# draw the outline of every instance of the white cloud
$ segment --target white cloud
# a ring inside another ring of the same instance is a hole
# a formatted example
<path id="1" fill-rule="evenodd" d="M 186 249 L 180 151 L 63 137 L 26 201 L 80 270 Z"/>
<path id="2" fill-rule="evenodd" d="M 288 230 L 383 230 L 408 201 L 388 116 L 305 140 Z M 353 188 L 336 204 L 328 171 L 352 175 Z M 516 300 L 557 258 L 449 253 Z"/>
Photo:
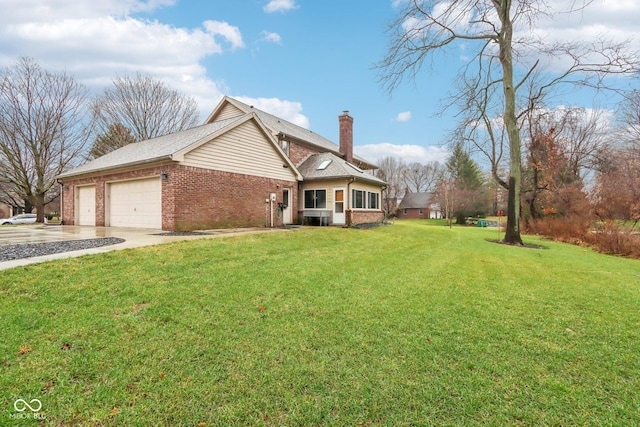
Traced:
<path id="1" fill-rule="evenodd" d="M 448 149 L 444 146 L 427 146 L 411 145 L 407 144 L 403 145 L 398 145 L 385 142 L 383 143 L 354 146 L 354 151 L 357 155 L 375 162 L 385 157 L 390 156 L 396 157 L 408 163 L 418 162 L 425 164 L 432 161 L 437 161 L 444 164 L 449 153 Z"/>
<path id="2" fill-rule="evenodd" d="M 550 2 L 543 2 L 542 11 L 533 21 L 522 19 L 515 23 L 514 41 L 519 57 L 531 60 L 541 59 L 541 53 L 537 48 L 541 43 L 548 47 L 554 43 L 596 43 L 600 39 L 609 40 L 615 43 L 630 41 L 629 48 L 633 51 L 640 51 L 640 26 L 637 19 L 640 14 L 640 0 L 555 0 Z M 474 12 L 476 16 L 461 8 L 468 3 L 444 1 L 435 3 L 430 11 L 444 26 L 452 28 L 459 34 L 470 33 L 490 32 L 494 30 L 485 22 L 500 22 L 493 7 L 487 2 L 487 15 L 479 16 L 479 10 Z M 404 31 L 410 38 L 420 38 L 425 36 L 425 30 L 430 21 L 419 15 L 405 19 L 402 25 Z M 546 59 L 542 66 L 552 71 L 564 71 L 570 63 L 566 57 L 554 56 Z M 473 56 L 464 52 L 464 45 L 459 45 L 461 49 L 460 61 L 468 62 Z M 591 58 L 584 59 L 600 62 L 604 59 L 596 54 Z M 393 7 L 404 4 L 404 0 L 392 0 Z M 490 45 L 489 49 L 494 50 L 496 46 Z M 453 5 L 453 10 L 445 11 Z M 580 9 L 585 3 L 589 3 L 584 8 Z M 533 28 L 528 27 L 532 21 Z"/>
<path id="3" fill-rule="evenodd" d="M 396 121 L 401 122 L 406 122 L 410 121 L 412 117 L 412 113 L 409 111 L 405 111 L 407 112 L 402 112 L 397 115 L 395 119 Z"/>
<path id="4" fill-rule="evenodd" d="M 231 25 L 226 22 L 208 20 L 203 23 L 203 25 L 207 32 L 215 36 L 220 35 L 230 43 L 233 49 L 241 48 L 245 46 L 240 31 L 237 27 Z"/>
<path id="5" fill-rule="evenodd" d="M 176 0 L 105 0 L 97 1 L 75 0 L 2 0 L 3 11 L 0 17 L 0 22 L 8 24 L 22 22 L 50 22 L 66 19 L 85 18 L 85 19 L 102 17 L 106 15 L 123 18 L 134 12 L 150 12 L 158 8 L 175 5 Z"/>
<path id="6" fill-rule="evenodd" d="M 262 36 L 261 40 L 264 41 L 279 44 L 280 44 L 282 39 L 280 35 L 278 33 L 270 32 L 265 30 L 261 32 Z"/>
<path id="7" fill-rule="evenodd" d="M 283 12 L 294 9 L 298 7 L 295 2 L 295 0 L 270 0 L 268 4 L 264 6 L 263 10 L 267 13 Z"/>
<path id="8" fill-rule="evenodd" d="M 302 127 L 308 129 L 310 126 L 308 118 L 302 114 L 302 107 L 301 103 L 277 99 L 278 98 L 261 98 L 239 97 L 234 97 L 244 103 L 253 106 L 256 108 L 269 113 L 283 119 Z"/>
<path id="9" fill-rule="evenodd" d="M 223 94 L 231 92 L 223 82 L 211 79 L 202 63 L 208 57 L 244 47 L 242 35 L 238 28 L 226 22 L 212 20 L 204 21 L 200 27 L 187 28 L 131 17 L 131 13 L 142 11 L 146 12 L 175 4 L 177 0 L 103 0 L 99 1 L 73 0 L 3 0 L 3 11 L 0 15 L 0 67 L 12 65 L 20 55 L 35 58 L 43 68 L 53 71 L 68 71 L 78 80 L 88 85 L 94 92 L 100 92 L 117 75 L 141 73 L 150 75 L 195 98 L 199 105 L 201 117 L 207 117 Z"/>

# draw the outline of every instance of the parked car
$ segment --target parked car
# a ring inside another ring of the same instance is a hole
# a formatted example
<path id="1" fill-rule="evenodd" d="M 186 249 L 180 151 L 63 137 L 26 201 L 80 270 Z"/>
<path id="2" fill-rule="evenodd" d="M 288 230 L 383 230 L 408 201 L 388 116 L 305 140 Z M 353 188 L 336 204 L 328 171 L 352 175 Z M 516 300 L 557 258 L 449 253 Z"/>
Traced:
<path id="1" fill-rule="evenodd" d="M 0 219 L 1 225 L 18 224 L 27 224 L 36 222 L 36 214 L 20 214 L 4 219 Z"/>

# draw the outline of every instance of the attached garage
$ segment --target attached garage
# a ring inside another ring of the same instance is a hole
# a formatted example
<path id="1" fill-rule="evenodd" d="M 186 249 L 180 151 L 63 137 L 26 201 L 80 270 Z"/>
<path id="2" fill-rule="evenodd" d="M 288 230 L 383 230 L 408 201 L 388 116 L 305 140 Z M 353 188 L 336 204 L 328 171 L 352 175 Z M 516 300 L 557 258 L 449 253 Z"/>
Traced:
<path id="1" fill-rule="evenodd" d="M 129 181 L 113 182 L 108 184 L 108 225 L 116 227 L 128 227 L 158 229 L 162 229 L 162 187 L 160 177 L 152 177 L 154 178 L 138 179 Z"/>
<path id="2" fill-rule="evenodd" d="M 77 216 L 76 220 L 76 224 L 81 225 L 92 226 L 96 226 L 96 214 L 95 207 L 96 209 L 95 185 L 89 186 L 81 186 L 76 189 L 75 211 Z"/>

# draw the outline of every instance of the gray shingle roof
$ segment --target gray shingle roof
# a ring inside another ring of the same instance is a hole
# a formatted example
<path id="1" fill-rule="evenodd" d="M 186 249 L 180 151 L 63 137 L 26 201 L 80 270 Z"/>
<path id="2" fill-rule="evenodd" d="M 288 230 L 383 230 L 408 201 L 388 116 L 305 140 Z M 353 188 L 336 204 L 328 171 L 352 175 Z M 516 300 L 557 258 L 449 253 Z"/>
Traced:
<path id="1" fill-rule="evenodd" d="M 422 192 L 417 193 L 407 193 L 401 201 L 400 206 L 404 208 L 425 208 L 429 207 L 432 203 L 431 201 L 432 193 Z"/>
<path id="2" fill-rule="evenodd" d="M 317 177 L 328 177 L 330 172 L 332 177 L 358 177 L 375 183 L 384 184 L 382 180 L 358 170 L 340 157 L 339 146 L 320 135 L 232 98 L 228 98 L 243 110 L 246 114 L 235 117 L 217 121 L 175 133 L 127 145 L 58 176 L 59 179 L 88 173 L 99 172 L 119 167 L 125 167 L 165 160 L 172 160 L 172 156 L 224 129 L 244 119 L 249 115 L 254 114 L 264 125 L 273 130 L 306 142 L 329 152 L 312 156 L 298 169 L 306 179 L 313 179 Z M 314 167 L 308 166 L 309 176 L 303 170 L 303 166 L 309 161 L 315 161 L 325 155 L 330 155 L 334 161 L 326 171 L 315 171 L 321 160 Z M 357 161 L 373 167 L 373 164 L 357 156 L 353 156 Z"/>
<path id="3" fill-rule="evenodd" d="M 265 125 L 278 133 L 282 133 L 302 141 L 307 142 L 320 148 L 334 153 L 340 155 L 339 145 L 314 132 L 258 109 L 242 102 L 234 98 L 229 98 L 246 112 L 255 112 Z M 354 159 L 372 167 L 376 166 L 365 159 L 358 156 L 354 155 Z"/>
<path id="4" fill-rule="evenodd" d="M 376 184 L 385 185 L 384 181 L 358 168 L 332 153 L 325 153 L 313 154 L 300 165 L 298 169 L 303 176 L 305 181 L 310 180 L 341 178 L 349 178 L 354 177 L 361 180 L 365 180 Z M 331 161 L 324 169 L 319 170 L 318 167 L 325 161 Z"/>
<path id="5" fill-rule="evenodd" d="M 163 160 L 170 160 L 171 156 L 225 128 L 245 118 L 245 115 L 219 121 L 163 136 L 127 145 L 67 172 L 62 174 L 57 178 L 62 178 L 111 169 L 117 167 L 123 167 Z"/>

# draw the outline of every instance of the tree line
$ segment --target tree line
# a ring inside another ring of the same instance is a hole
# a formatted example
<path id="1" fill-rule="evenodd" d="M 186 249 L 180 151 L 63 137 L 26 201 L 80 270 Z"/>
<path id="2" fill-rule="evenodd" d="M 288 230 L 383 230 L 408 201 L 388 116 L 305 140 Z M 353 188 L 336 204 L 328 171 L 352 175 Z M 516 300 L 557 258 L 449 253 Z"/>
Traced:
<path id="1" fill-rule="evenodd" d="M 551 110 L 542 108 L 530 111 L 520 127 L 520 138 L 522 142 L 522 179 L 519 204 L 525 228 L 545 219 L 568 218 L 584 222 L 620 220 L 630 221 L 634 227 L 640 220 L 640 90 L 628 92 L 612 118 L 603 110 L 592 110 L 580 107 L 562 107 Z M 442 213 L 462 224 L 468 216 L 496 214 L 500 210 L 506 210 L 507 192 L 494 180 L 491 167 L 500 172 L 508 167 L 508 162 L 502 160 L 483 169 L 474 157 L 484 159 L 483 153 L 477 146 L 456 132 L 452 137 L 454 141 L 450 155 L 444 165 L 411 163 L 407 165 L 397 158 L 388 157 L 381 160 L 379 176 L 389 182 L 384 197 L 387 204 L 387 212 L 394 212 L 405 191 L 432 193 L 432 202 L 439 204 Z"/>
<path id="2" fill-rule="evenodd" d="M 590 39 L 558 40 L 547 38 L 538 24 L 541 20 L 560 15 L 579 14 L 592 4 L 593 0 L 580 0 L 565 2 L 549 2 L 542 0 L 407 0 L 400 3 L 402 9 L 388 28 L 389 44 L 386 55 L 377 65 L 383 87 L 391 94 L 406 79 L 417 80 L 426 65 L 439 63 L 444 54 L 455 52 L 463 45 L 468 62 L 462 65 L 455 81 L 456 89 L 446 103 L 447 107 L 456 109 L 460 122 L 458 137 L 483 155 L 490 168 L 493 180 L 507 191 L 507 223 L 504 242 L 522 246 L 521 223 L 522 192 L 529 186 L 539 187 L 538 183 L 524 182 L 523 138 L 527 123 L 535 123 L 539 111 L 545 108 L 553 96 L 571 96 L 572 91 L 590 89 L 594 94 L 620 90 L 620 79 L 637 78 L 640 68 L 640 54 L 633 49 L 630 40 L 617 41 L 603 34 Z M 549 141 L 555 138 L 551 133 Z"/>
<path id="3" fill-rule="evenodd" d="M 31 212 L 36 209 L 38 222 L 43 222 L 45 206 L 59 196 L 60 189 L 55 178 L 64 171 L 74 167 L 89 159 L 96 158 L 127 144 L 160 136 L 195 126 L 200 121 L 195 99 L 180 93 L 158 80 L 146 75 L 116 76 L 111 85 L 95 96 L 90 96 L 88 88 L 66 72 L 51 72 L 42 68 L 36 60 L 24 57 L 2 70 L 0 76 L 0 202 L 12 207 L 15 212 Z"/>

